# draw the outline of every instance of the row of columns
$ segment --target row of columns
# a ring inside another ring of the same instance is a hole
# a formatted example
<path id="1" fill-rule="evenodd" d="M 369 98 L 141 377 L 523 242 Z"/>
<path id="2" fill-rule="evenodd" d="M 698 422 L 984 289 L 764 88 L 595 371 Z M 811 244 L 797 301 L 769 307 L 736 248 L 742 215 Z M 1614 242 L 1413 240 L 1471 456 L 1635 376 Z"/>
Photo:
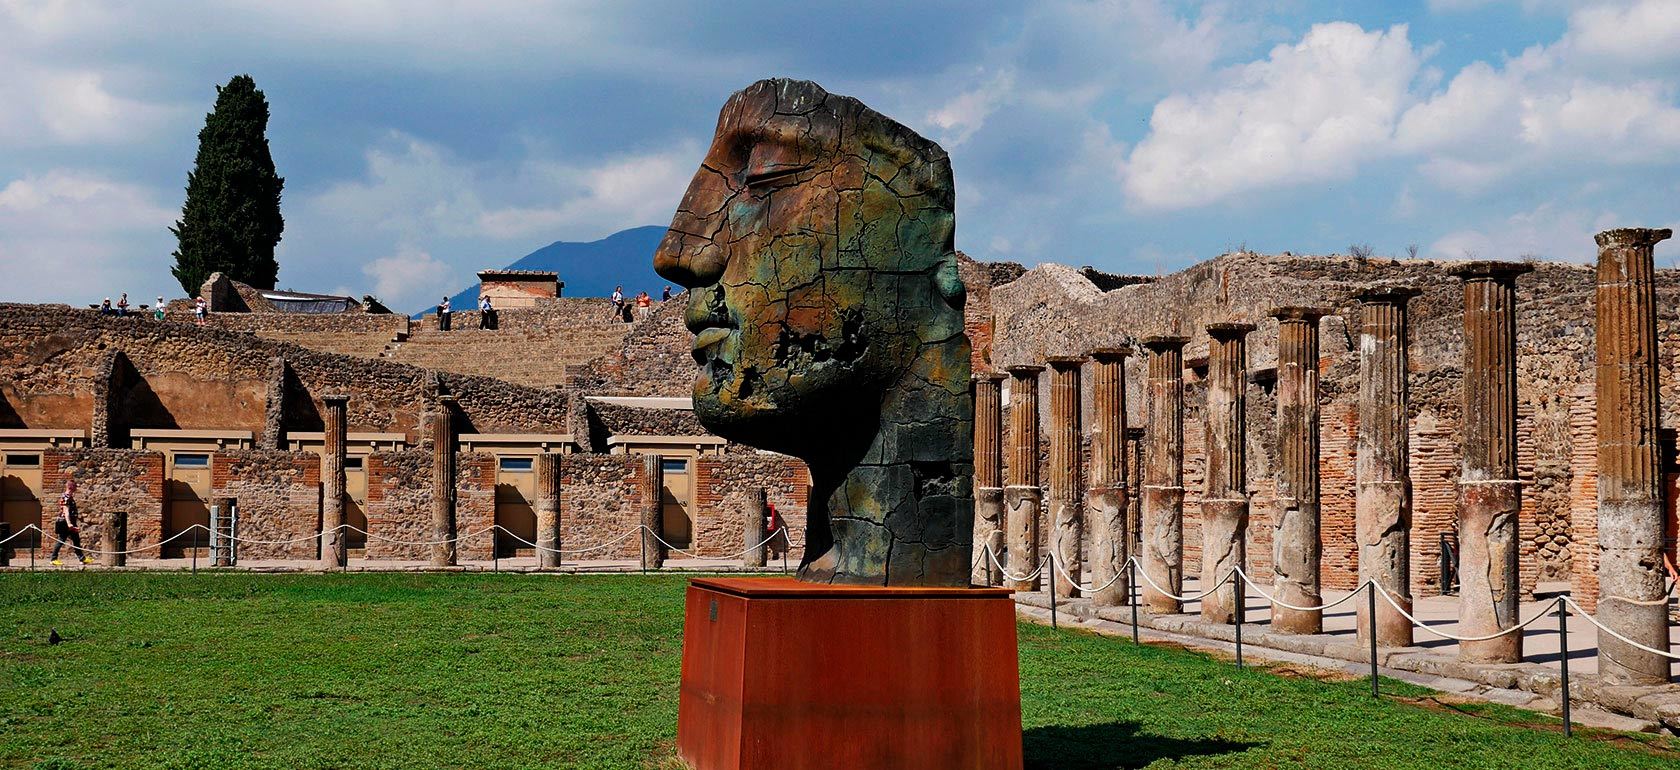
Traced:
<path id="1" fill-rule="evenodd" d="M 1663 540 L 1653 249 L 1669 230 L 1625 229 L 1601 233 L 1596 297 L 1600 620 L 1623 635 L 1655 650 L 1669 646 L 1661 552 Z M 1518 576 L 1520 491 L 1516 460 L 1516 278 L 1532 269 L 1518 263 L 1470 262 L 1452 270 L 1463 281 L 1463 422 L 1458 505 L 1461 591 L 1458 633 L 1488 636 L 1516 625 L 1521 588 Z M 1051 357 L 1050 544 L 1070 579 L 1056 581 L 1058 596 L 1076 596 L 1083 572 L 1084 521 L 1091 521 L 1092 585 L 1113 584 L 1093 597 L 1098 604 L 1121 604 L 1127 594 L 1121 574 L 1132 541 L 1125 513 L 1130 479 L 1125 455 L 1124 348 L 1094 351 L 1091 487 L 1081 510 L 1079 372 L 1085 357 Z M 1411 612 L 1407 303 L 1417 289 L 1381 288 L 1356 295 L 1360 316 L 1360 385 L 1356 475 L 1356 530 L 1359 576 L 1386 589 L 1404 612 Z M 1286 604 L 1320 606 L 1319 323 L 1326 309 L 1282 306 L 1270 312 L 1278 321 L 1273 595 Z M 1007 531 L 1009 588 L 1038 589 L 1039 446 L 1038 381 L 1043 366 L 1011 366 L 1010 461 L 1002 506 L 995 505 L 1001 454 L 1001 376 L 976 377 L 977 543 L 993 544 Z M 1167 590 L 1142 586 L 1142 603 L 1155 613 L 1180 613 L 1183 578 L 1183 336 L 1144 338 L 1148 422 L 1139 483 L 1142 507 L 1139 561 L 1146 576 Z M 1244 563 L 1249 504 L 1246 486 L 1246 338 L 1252 323 L 1210 324 L 1206 419 L 1207 464 L 1202 497 L 1202 585 L 1207 588 Z M 1668 660 L 1603 634 L 1600 640 L 1600 672 L 1609 682 L 1667 682 Z M 1386 602 L 1378 602 L 1375 619 L 1359 608 L 1359 638 L 1387 646 L 1413 644 L 1413 623 Z M 1506 663 L 1522 659 L 1521 633 L 1459 644 L 1460 656 L 1469 662 Z M 1300 635 L 1322 632 L 1322 611 L 1274 606 L 1272 630 Z M 1237 587 L 1228 583 L 1203 598 L 1205 620 L 1237 623 Z M 976 568 L 975 583 L 1000 583 L 995 567 Z"/>

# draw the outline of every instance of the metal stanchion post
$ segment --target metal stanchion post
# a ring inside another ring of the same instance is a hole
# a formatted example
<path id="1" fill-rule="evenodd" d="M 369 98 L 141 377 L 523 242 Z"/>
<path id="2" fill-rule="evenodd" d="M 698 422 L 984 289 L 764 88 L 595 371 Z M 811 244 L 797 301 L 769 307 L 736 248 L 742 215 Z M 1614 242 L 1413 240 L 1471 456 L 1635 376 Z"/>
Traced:
<path id="1" fill-rule="evenodd" d="M 1139 606 L 1139 587 L 1137 583 L 1137 570 L 1135 561 L 1129 561 L 1128 567 L 1131 573 L 1129 584 L 1129 596 L 1131 608 L 1132 639 L 1135 645 L 1140 643 L 1139 634 L 1139 621 L 1138 616 Z"/>
<path id="2" fill-rule="evenodd" d="M 1572 737 L 1572 726 L 1569 681 L 1569 655 L 1567 619 L 1569 611 L 1560 597 L 1556 600 L 1558 612 L 1560 640 L 1560 662 L 1561 672 L 1560 681 L 1561 713 L 1563 721 L 1563 730 L 1565 737 Z"/>
<path id="3" fill-rule="evenodd" d="M 1240 671 L 1244 666 L 1242 654 L 1242 626 L 1245 619 L 1244 584 L 1234 571 L 1227 578 L 1235 578 L 1235 631 L 1236 665 Z"/>
<path id="4" fill-rule="evenodd" d="M 1054 555 L 1054 548 L 1051 553 L 1046 559 L 1045 564 L 1048 568 L 1049 576 L 1049 585 L 1048 596 L 1050 604 L 1050 611 L 1053 629 L 1058 628 L 1056 593 L 1056 583 Z"/>
<path id="5" fill-rule="evenodd" d="M 1376 585 L 1374 581 L 1367 581 L 1366 587 L 1368 592 L 1368 615 L 1370 627 L 1369 631 L 1370 645 L 1371 685 L 1372 697 L 1379 697 L 1376 616 Z"/>
<path id="6" fill-rule="evenodd" d="M 646 537 L 638 537 L 639 545 L 639 565 L 642 573 L 646 574 L 646 565 L 647 561 L 645 557 L 646 545 Z"/>

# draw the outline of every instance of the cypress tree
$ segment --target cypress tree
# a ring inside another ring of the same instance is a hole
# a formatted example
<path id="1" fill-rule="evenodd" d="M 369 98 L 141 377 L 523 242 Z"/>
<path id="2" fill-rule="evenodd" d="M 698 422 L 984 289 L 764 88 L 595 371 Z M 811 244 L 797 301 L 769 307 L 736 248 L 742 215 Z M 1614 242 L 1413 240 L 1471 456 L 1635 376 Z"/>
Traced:
<path id="1" fill-rule="evenodd" d="M 221 271 L 233 279 L 258 288 L 274 289 L 279 267 L 273 255 L 284 225 L 279 207 L 284 180 L 276 174 L 265 133 L 269 117 L 267 100 L 249 75 L 239 75 L 217 88 L 218 98 L 201 131 L 194 169 L 189 174 L 181 219 L 170 230 L 179 239 L 172 272 L 190 296 L 195 295 L 212 272 Z"/>

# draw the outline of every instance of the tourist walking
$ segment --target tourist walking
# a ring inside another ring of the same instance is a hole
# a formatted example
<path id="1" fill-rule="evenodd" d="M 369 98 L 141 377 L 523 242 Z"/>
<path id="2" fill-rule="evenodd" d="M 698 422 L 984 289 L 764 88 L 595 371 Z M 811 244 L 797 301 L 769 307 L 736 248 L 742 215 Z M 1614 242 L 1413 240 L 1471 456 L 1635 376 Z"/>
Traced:
<path id="1" fill-rule="evenodd" d="M 651 314 L 652 301 L 651 296 L 645 291 L 641 291 L 636 299 L 637 311 L 639 318 L 645 319 Z"/>
<path id="2" fill-rule="evenodd" d="M 81 525 L 74 496 L 76 484 L 73 478 L 66 481 L 65 491 L 59 500 L 59 511 L 54 523 L 55 544 L 51 556 L 51 565 L 61 566 L 60 551 L 68 541 L 72 547 L 72 554 L 84 564 L 90 564 L 94 561 L 87 555 L 79 536 Z"/>
<path id="3" fill-rule="evenodd" d="M 774 504 L 767 502 L 766 534 L 768 554 L 771 559 L 785 559 L 791 546 L 785 522 L 780 515 Z"/>
<path id="4" fill-rule="evenodd" d="M 166 315 L 166 303 L 163 296 L 159 296 L 154 307 L 154 316 L 155 320 L 160 321 L 164 320 Z"/>
<path id="5" fill-rule="evenodd" d="M 193 310 L 196 324 L 201 326 L 205 324 L 208 311 L 208 304 L 203 295 L 195 298 Z"/>
<path id="6" fill-rule="evenodd" d="M 446 295 L 440 302 L 437 308 L 438 327 L 440 331 L 449 331 L 451 328 L 451 315 L 450 298 Z"/>
<path id="7" fill-rule="evenodd" d="M 624 314 L 625 304 L 622 286 L 616 286 L 611 296 L 613 308 L 612 315 L 615 320 L 622 320 Z"/>

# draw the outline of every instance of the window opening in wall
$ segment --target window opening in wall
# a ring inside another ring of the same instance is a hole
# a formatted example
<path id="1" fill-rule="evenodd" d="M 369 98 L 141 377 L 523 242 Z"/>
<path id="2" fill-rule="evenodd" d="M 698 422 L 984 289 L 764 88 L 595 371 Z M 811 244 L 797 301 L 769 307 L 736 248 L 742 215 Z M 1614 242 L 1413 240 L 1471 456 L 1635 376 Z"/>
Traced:
<path id="1" fill-rule="evenodd" d="M 209 466 L 209 454 L 176 454 L 173 459 L 175 468 L 204 468 Z"/>
<path id="2" fill-rule="evenodd" d="M 13 454 L 9 453 L 5 455 L 5 464 L 10 467 L 23 468 L 35 468 L 40 467 L 40 455 L 34 454 Z"/>
<path id="3" fill-rule="evenodd" d="M 364 468 L 364 459 L 361 457 L 345 457 L 344 467 L 348 470 L 358 470 Z"/>
<path id="4" fill-rule="evenodd" d="M 688 473 L 688 463 L 687 459 L 679 458 L 662 458 L 661 462 L 663 473 Z"/>
<path id="5" fill-rule="evenodd" d="M 533 468 L 534 462 L 534 458 L 528 457 L 505 457 L 499 459 L 499 470 L 506 472 L 530 472 Z"/>

